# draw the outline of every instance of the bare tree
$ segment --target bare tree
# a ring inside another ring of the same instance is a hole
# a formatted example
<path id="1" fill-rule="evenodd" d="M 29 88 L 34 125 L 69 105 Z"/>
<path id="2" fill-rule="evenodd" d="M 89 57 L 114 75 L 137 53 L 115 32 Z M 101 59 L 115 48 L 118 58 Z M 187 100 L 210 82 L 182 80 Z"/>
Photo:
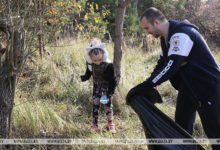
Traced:
<path id="1" fill-rule="evenodd" d="M 38 33 L 39 47 L 39 52 L 41 57 L 43 57 L 44 53 L 44 45 L 43 41 L 42 26 L 42 1 L 40 0 L 38 0 L 38 19 L 39 23 L 38 24 L 38 28 L 39 32 Z"/>
<path id="2" fill-rule="evenodd" d="M 119 0 L 118 3 L 118 7 L 116 17 L 115 35 L 114 50 L 114 58 L 113 62 L 115 70 L 116 79 L 117 81 L 117 85 L 118 85 L 120 80 L 121 74 L 121 67 L 122 49 L 122 40 L 123 36 L 122 32 L 124 19 L 124 15 L 125 13 L 126 7 L 130 2 L 132 0 Z M 112 102 L 114 102 L 115 110 L 118 112 L 120 112 L 119 102 L 117 98 Z"/>
<path id="3" fill-rule="evenodd" d="M 0 136 L 1 138 L 5 138 L 9 136 L 10 127 L 11 115 L 12 110 L 14 102 L 15 90 L 17 75 L 21 69 L 23 64 L 24 52 L 24 43 L 25 35 L 23 31 L 23 18 L 20 18 L 18 23 L 16 24 L 10 22 L 14 19 L 10 19 L 10 21 L 6 20 L 1 20 L 0 27 L 1 31 L 7 34 L 7 43 L 6 48 L 1 48 L 1 54 L 0 77 Z"/>
<path id="4" fill-rule="evenodd" d="M 27 15 L 30 15 L 32 13 L 30 7 L 33 6 L 32 0 L 24 0 L 26 1 L 20 0 L 15 1 L 7 0 L 1 0 L 0 3 L 1 7 L 0 8 L 0 17 L 1 15 L 0 24 L 0 35 L 2 39 L 0 45 L 0 138 L 5 138 L 9 137 L 10 130 L 11 116 L 12 111 L 14 104 L 15 91 L 16 87 L 17 80 L 22 70 L 25 61 L 27 57 L 31 52 L 30 44 L 34 44 L 33 40 L 36 36 L 32 33 L 36 33 L 36 30 L 32 29 L 30 25 L 34 25 L 34 22 L 30 23 L 30 21 L 35 19 L 29 16 L 30 20 L 27 19 Z M 27 29 L 31 29 L 33 32 L 29 33 L 30 39 L 26 44 Z M 25 24 L 29 25 L 25 29 Z M 35 12 L 32 14 L 36 14 Z"/>
<path id="5" fill-rule="evenodd" d="M 122 31 L 124 19 L 124 16 L 127 5 L 132 1 L 130 0 L 119 0 L 118 3 L 118 7 L 116 17 L 116 24 L 115 31 L 114 54 L 114 59 L 113 63 L 115 68 L 116 77 L 117 81 L 117 85 L 119 83 L 121 75 L 121 66 L 122 50 L 122 36 L 123 38 Z"/>

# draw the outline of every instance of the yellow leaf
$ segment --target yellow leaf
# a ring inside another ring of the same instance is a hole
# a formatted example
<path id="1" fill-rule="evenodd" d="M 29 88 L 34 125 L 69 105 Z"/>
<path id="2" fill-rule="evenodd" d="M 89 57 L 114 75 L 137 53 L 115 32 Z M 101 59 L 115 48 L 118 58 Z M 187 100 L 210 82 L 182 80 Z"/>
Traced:
<path id="1" fill-rule="evenodd" d="M 103 18 L 105 18 L 106 14 L 107 13 L 102 13 Z"/>
<path id="2" fill-rule="evenodd" d="M 94 14 L 94 10 L 91 10 L 90 8 L 91 13 Z"/>
<path id="3" fill-rule="evenodd" d="M 24 79 L 24 77 L 19 77 L 21 78 L 19 79 L 23 81 Z"/>
<path id="4" fill-rule="evenodd" d="M 81 24 L 79 28 L 81 32 L 83 29 L 82 25 Z"/>
<path id="5" fill-rule="evenodd" d="M 89 35 L 84 35 L 83 38 L 84 41 L 88 41 L 89 37 Z"/>
<path id="6" fill-rule="evenodd" d="M 110 12 L 108 9 L 106 12 L 107 15 L 111 13 Z"/>
<path id="7" fill-rule="evenodd" d="M 57 14 L 57 11 L 53 9 L 52 12 L 53 15 Z"/>
<path id="8" fill-rule="evenodd" d="M 96 4 L 96 10 L 100 9 L 99 8 L 98 4 Z"/>
<path id="9" fill-rule="evenodd" d="M 63 2 L 60 2 L 60 6 L 63 6 Z"/>
<path id="10" fill-rule="evenodd" d="M 93 28 L 93 32 L 99 32 L 99 27 L 94 26 Z"/>
<path id="11" fill-rule="evenodd" d="M 94 26 L 91 24 L 90 23 L 88 27 L 91 28 Z"/>
<path id="12" fill-rule="evenodd" d="M 50 8 L 48 11 L 49 14 L 52 14 L 52 10 Z"/>
<path id="13" fill-rule="evenodd" d="M 77 5 L 80 10 L 81 6 L 81 5 L 79 4 Z"/>
<path id="14" fill-rule="evenodd" d="M 99 17 L 95 17 L 94 19 L 95 23 L 99 23 Z"/>
<path id="15" fill-rule="evenodd" d="M 90 9 L 94 9 L 92 4 L 90 4 Z"/>
<path id="16" fill-rule="evenodd" d="M 84 15 L 84 20 L 88 20 L 88 13 L 86 13 L 85 17 Z"/>

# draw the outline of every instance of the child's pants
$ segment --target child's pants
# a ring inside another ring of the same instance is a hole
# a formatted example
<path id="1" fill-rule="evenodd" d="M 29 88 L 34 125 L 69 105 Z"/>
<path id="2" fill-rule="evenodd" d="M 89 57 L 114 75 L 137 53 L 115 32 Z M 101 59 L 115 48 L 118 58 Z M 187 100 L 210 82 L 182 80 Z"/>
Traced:
<path id="1" fill-rule="evenodd" d="M 109 89 L 103 86 L 99 86 L 96 84 L 94 84 L 93 93 L 93 124 L 96 124 L 98 127 L 98 113 L 100 105 L 100 99 L 102 95 L 102 93 L 106 94 L 108 90 Z M 112 122 L 113 118 L 113 107 L 111 98 L 110 98 L 108 103 L 106 104 L 102 104 L 104 105 L 104 109 L 106 113 L 108 122 Z"/>

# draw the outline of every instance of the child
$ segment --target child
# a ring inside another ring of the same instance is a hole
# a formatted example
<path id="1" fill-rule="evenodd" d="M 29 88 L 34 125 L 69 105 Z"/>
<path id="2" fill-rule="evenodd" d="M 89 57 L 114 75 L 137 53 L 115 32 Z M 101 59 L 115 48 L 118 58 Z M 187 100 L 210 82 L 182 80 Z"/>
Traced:
<path id="1" fill-rule="evenodd" d="M 114 72 L 114 68 L 112 63 L 109 63 L 107 51 L 105 49 L 105 43 L 101 43 L 101 39 L 94 38 L 92 41 L 90 46 L 86 48 L 87 52 L 86 57 L 87 65 L 87 69 L 85 75 L 81 76 L 81 78 L 82 82 L 88 80 L 91 76 L 92 74 L 93 78 L 93 84 L 94 82 L 93 91 L 93 127 L 96 132 L 98 131 L 98 113 L 100 105 L 100 100 L 102 96 L 106 96 L 108 100 L 107 104 L 102 104 L 104 105 L 104 109 L 106 112 L 107 118 L 108 120 L 107 129 L 113 133 L 115 133 L 115 126 L 113 122 L 113 109 L 112 98 L 111 98 L 114 93 L 116 86 L 116 80 Z"/>

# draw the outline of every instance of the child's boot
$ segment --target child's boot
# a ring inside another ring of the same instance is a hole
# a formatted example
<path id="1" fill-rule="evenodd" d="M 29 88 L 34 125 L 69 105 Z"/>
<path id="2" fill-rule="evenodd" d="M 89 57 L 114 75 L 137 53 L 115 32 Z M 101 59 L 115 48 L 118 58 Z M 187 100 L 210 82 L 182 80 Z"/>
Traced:
<path id="1" fill-rule="evenodd" d="M 108 130 L 113 133 L 116 133 L 115 127 L 114 123 L 110 122 L 108 122 L 107 126 L 107 130 Z"/>
<path id="2" fill-rule="evenodd" d="M 95 132 L 98 132 L 98 125 L 94 124 L 93 123 L 93 128 Z"/>

